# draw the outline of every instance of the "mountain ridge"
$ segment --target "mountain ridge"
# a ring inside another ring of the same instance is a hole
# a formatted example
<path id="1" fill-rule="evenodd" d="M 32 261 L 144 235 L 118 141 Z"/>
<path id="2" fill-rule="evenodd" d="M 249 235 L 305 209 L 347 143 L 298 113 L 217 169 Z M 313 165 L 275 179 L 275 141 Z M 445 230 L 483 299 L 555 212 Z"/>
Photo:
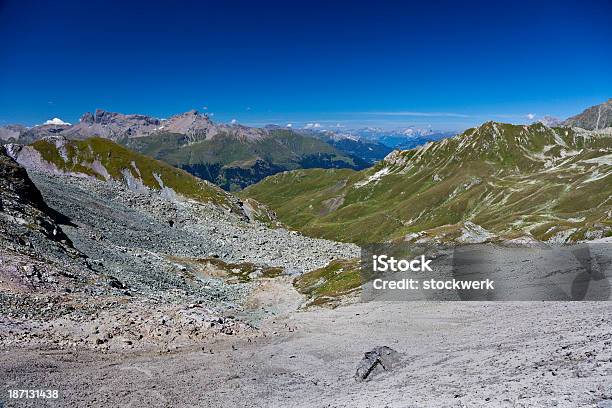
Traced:
<path id="1" fill-rule="evenodd" d="M 571 117 L 564 121 L 563 120 L 563 125 L 568 126 L 573 126 L 583 128 L 589 130 L 595 130 L 604 129 L 608 127 L 612 127 L 612 97 L 609 100 L 598 105 L 592 106 L 586 109 L 581 113 Z"/>
<path id="2" fill-rule="evenodd" d="M 261 201 L 277 213 L 281 221 L 308 234 L 344 241 L 362 243 L 392 239 L 434 239 L 450 240 L 458 238 L 467 222 L 473 223 L 504 239 L 523 237 L 547 241 L 570 242 L 601 237 L 612 233 L 612 182 L 612 129 L 595 132 L 574 128 L 550 128 L 542 124 L 516 125 L 488 122 L 456 136 L 406 151 L 394 151 L 372 168 L 358 172 L 334 170 L 302 170 L 276 175 L 246 189 L 242 195 Z"/>
<path id="3" fill-rule="evenodd" d="M 121 144 L 131 149 L 168 163 L 218 185 L 227 190 L 237 190 L 278 172 L 300 168 L 320 167 L 325 168 L 365 168 L 389 152 L 375 144 L 356 141 L 349 144 L 302 134 L 287 128 L 256 128 L 235 124 L 215 124 L 207 115 L 194 110 L 172 116 L 168 119 L 158 119 L 147 115 L 114 113 L 99 109 L 92 113 L 85 113 L 76 125 L 52 123 L 30 128 L 6 128 L 2 134 L 5 140 L 28 144 L 49 137 L 60 136 L 73 140 L 85 140 L 92 137 L 101 137 Z"/>
<path id="4" fill-rule="evenodd" d="M 6 145 L 6 153 L 25 168 L 52 174 L 67 175 L 104 181 L 116 181 L 125 184 L 133 191 L 146 190 L 158 191 L 160 195 L 173 200 L 179 199 L 180 196 L 203 203 L 208 203 L 218 206 L 247 218 L 254 216 L 267 222 L 272 221 L 271 216 L 260 206 L 252 200 L 245 203 L 211 183 L 197 178 L 186 172 L 159 161 L 132 151 L 108 139 L 94 137 L 83 140 L 70 140 L 61 135 L 41 139 L 29 145 L 10 144 Z"/>

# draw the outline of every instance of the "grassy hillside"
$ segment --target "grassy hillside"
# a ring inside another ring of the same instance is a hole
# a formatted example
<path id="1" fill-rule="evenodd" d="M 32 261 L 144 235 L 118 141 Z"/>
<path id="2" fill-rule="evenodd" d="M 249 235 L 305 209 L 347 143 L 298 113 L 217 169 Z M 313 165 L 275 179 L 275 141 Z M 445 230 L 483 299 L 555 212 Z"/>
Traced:
<path id="1" fill-rule="evenodd" d="M 335 307 L 350 295 L 356 295 L 359 291 L 361 287 L 360 263 L 358 259 L 350 260 L 333 260 L 326 266 L 306 273 L 294 279 L 293 283 L 296 290 L 307 297 L 306 306 L 318 306 Z"/>
<path id="2" fill-rule="evenodd" d="M 185 135 L 165 133 L 147 137 L 128 139 L 122 141 L 130 148 L 183 169 L 201 178 L 212 182 L 227 190 L 237 190 L 254 183 L 268 176 L 282 171 L 303 168 L 367 168 L 367 163 L 351 158 L 323 141 L 311 137 L 303 136 L 287 130 L 272 130 L 268 136 L 250 140 L 228 133 L 217 135 L 211 139 L 194 141 Z"/>
<path id="3" fill-rule="evenodd" d="M 269 205 L 285 223 L 310 235 L 360 243 L 394 239 L 454 239 L 461 234 L 465 222 L 469 221 L 507 239 L 529 234 L 540 240 L 572 241 L 610 235 L 612 228 L 612 133 L 583 131 L 566 128 L 548 128 L 543 125 L 519 126 L 489 122 L 455 137 L 391 155 L 387 160 L 370 169 L 358 172 L 347 170 L 302 170 L 275 175 L 245 190 L 243 194 Z"/>
<path id="4" fill-rule="evenodd" d="M 51 163 L 61 171 L 75 173 L 82 173 L 103 180 L 110 178 L 121 181 L 125 181 L 129 178 L 151 189 L 160 190 L 165 187 L 171 189 L 176 193 L 195 200 L 235 207 L 229 195 L 217 187 L 201 180 L 182 170 L 173 167 L 165 163 L 132 151 L 107 139 L 99 138 L 92 138 L 84 140 L 69 140 L 61 139 L 56 140 L 45 139 L 34 142 L 30 146 L 37 150 L 45 161 Z"/>

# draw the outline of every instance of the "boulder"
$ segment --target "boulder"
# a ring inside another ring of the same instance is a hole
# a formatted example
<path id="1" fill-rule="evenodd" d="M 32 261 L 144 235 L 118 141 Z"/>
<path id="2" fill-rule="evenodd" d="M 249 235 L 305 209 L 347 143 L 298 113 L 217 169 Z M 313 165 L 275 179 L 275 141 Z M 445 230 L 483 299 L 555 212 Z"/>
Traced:
<path id="1" fill-rule="evenodd" d="M 368 381 L 375 375 L 386 371 L 390 371 L 398 364 L 400 356 L 398 352 L 391 348 L 386 346 L 379 346 L 365 353 L 356 370 L 355 379 L 358 381 Z"/>

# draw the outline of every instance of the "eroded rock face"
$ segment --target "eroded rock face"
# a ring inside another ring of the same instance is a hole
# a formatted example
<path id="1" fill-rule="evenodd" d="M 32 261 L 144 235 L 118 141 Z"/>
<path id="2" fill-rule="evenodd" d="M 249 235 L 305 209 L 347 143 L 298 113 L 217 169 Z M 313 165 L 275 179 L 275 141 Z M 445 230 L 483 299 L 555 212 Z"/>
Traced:
<path id="1" fill-rule="evenodd" d="M 47 206 L 40 192 L 30 179 L 25 169 L 8 156 L 4 147 L 0 147 L 0 290 L 7 292 L 18 292 L 43 290 L 47 291 L 66 287 L 67 281 L 72 281 L 72 277 L 77 275 L 83 263 L 82 254 L 73 247 L 71 241 L 64 233 L 58 223 L 63 216 Z"/>
<path id="2" fill-rule="evenodd" d="M 394 367 L 399 363 L 400 358 L 400 354 L 392 348 L 385 346 L 379 346 L 366 353 L 359 364 L 354 378 L 358 381 L 367 381 L 371 379 L 376 375 L 388 371 L 392 371 Z"/>
<path id="3" fill-rule="evenodd" d="M 4 148 L 0 146 L 0 187 L 2 202 L 7 205 L 15 203 L 21 203 L 30 205 L 42 211 L 46 208 L 41 193 L 30 180 L 25 169 L 8 156 Z"/>
<path id="4" fill-rule="evenodd" d="M 38 189 L 30 179 L 25 168 L 20 165 L 8 155 L 4 147 L 0 147 L 0 222 L 2 222 L 2 232 L 8 236 L 16 235 L 20 228 L 25 228 L 26 235 L 37 232 L 42 234 L 47 238 L 60 243 L 72 249 L 69 238 L 65 235 L 58 223 L 62 215 L 48 207 Z"/>

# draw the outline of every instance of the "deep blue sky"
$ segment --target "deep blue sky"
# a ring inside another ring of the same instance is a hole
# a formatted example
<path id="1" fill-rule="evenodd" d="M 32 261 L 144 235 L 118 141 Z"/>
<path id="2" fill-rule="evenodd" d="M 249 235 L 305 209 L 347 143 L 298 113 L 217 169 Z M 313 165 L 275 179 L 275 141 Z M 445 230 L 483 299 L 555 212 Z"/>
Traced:
<path id="1" fill-rule="evenodd" d="M 358 126 L 371 125 L 392 127 L 414 125 L 448 129 L 463 128 L 489 119 L 522 123 L 529 114 L 565 117 L 612 97 L 612 0 L 472 2 L 446 1 L 408 2 L 373 1 L 368 3 L 331 1 L 283 2 L 236 1 L 186 2 L 176 1 L 157 4 L 124 0 L 119 2 L 23 1 L 0 0 L 0 124 L 19 122 L 33 125 L 56 116 L 73 123 L 84 112 L 100 108 L 127 113 L 142 113 L 165 117 L 193 108 L 212 112 L 215 120 L 253 124 L 280 123 Z"/>

